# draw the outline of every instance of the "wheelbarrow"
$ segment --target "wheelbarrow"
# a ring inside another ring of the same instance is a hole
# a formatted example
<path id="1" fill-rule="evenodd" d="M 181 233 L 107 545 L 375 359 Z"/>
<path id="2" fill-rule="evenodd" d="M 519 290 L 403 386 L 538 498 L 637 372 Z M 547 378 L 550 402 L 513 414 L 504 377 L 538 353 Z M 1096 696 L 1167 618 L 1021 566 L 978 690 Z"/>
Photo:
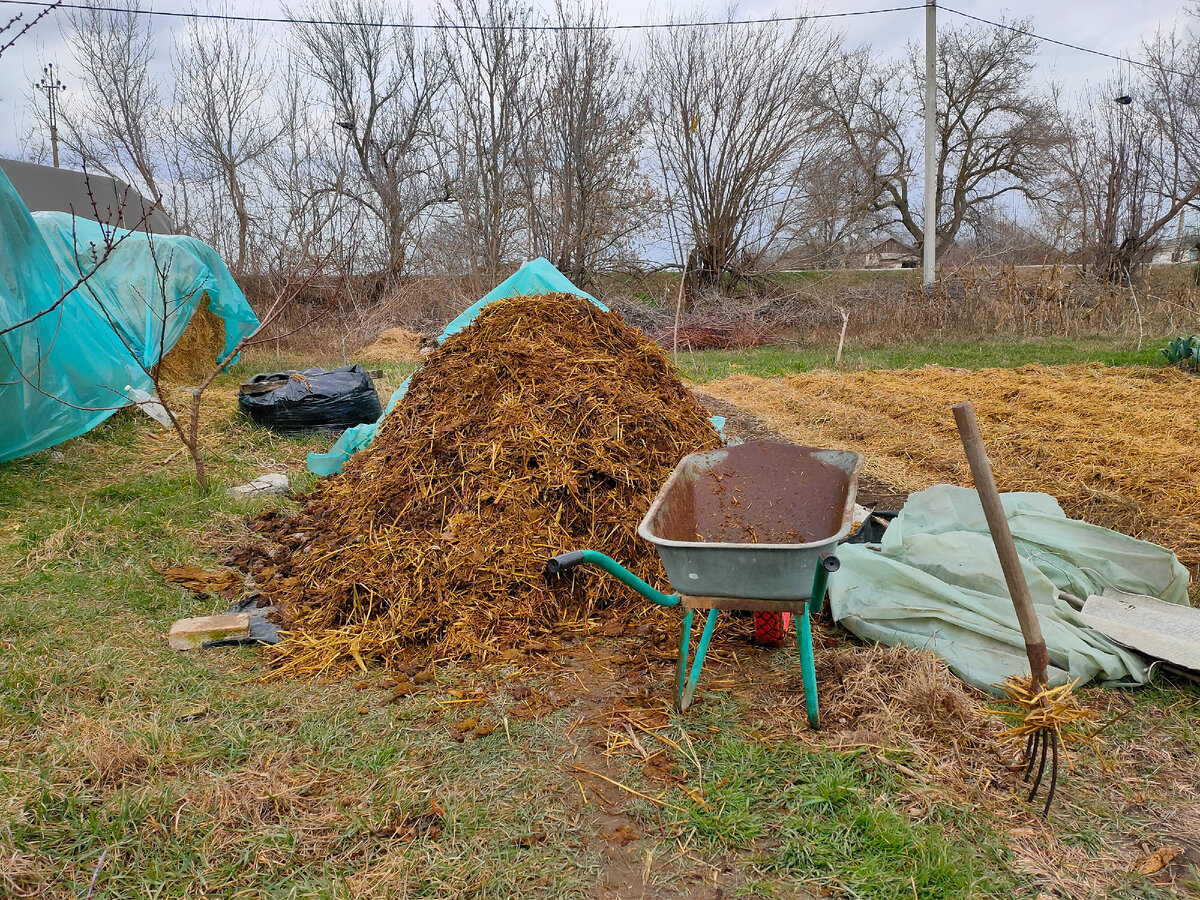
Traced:
<path id="1" fill-rule="evenodd" d="M 832 549 L 850 533 L 858 473 L 864 460 L 858 453 L 781 444 L 752 443 L 687 455 L 680 461 L 658 493 L 637 532 L 655 546 L 674 593 L 661 592 L 603 553 L 580 549 L 550 558 L 546 574 L 559 575 L 583 563 L 603 570 L 658 605 L 683 609 L 674 701 L 681 713 L 691 706 L 718 616 L 722 609 L 794 614 L 808 721 L 813 729 L 820 727 L 810 619 L 821 611 L 829 576 L 840 565 Z M 694 656 L 690 650 L 695 611 L 707 611 Z"/>

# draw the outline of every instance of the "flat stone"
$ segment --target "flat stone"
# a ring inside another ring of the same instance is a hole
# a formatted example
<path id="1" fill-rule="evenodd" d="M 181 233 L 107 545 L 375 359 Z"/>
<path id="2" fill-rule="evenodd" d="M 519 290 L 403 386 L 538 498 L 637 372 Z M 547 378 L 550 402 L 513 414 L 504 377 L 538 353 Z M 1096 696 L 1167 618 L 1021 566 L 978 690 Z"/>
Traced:
<path id="1" fill-rule="evenodd" d="M 213 616 L 178 619 L 171 627 L 168 637 L 169 647 L 181 651 L 188 651 L 201 648 L 205 642 L 235 638 L 245 638 L 249 636 L 250 628 L 250 617 L 246 614 L 224 614 Z"/>
<path id="2" fill-rule="evenodd" d="M 273 495 L 285 495 L 289 489 L 289 481 L 287 475 L 280 473 L 268 473 L 248 483 L 230 488 L 230 491 L 236 495 L 246 496 Z"/>

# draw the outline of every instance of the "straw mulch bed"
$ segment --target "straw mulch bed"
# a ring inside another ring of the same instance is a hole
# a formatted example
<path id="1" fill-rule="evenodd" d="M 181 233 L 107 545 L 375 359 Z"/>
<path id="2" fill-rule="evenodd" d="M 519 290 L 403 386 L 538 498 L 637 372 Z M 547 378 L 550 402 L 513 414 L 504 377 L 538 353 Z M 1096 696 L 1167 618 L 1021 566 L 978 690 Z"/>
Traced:
<path id="1" fill-rule="evenodd" d="M 973 403 L 1000 490 L 1042 491 L 1056 496 L 1068 515 L 1170 547 L 1195 576 L 1200 575 L 1200 447 L 1196 412 L 1200 407 L 1200 379 L 1172 369 L 1106 367 L 1096 364 L 1057 367 L 1031 366 L 971 372 L 932 366 L 920 370 L 846 373 L 822 371 L 769 380 L 740 375 L 705 385 L 704 391 L 754 413 L 793 442 L 853 448 L 867 456 L 866 473 L 901 490 L 914 491 L 944 482 L 968 486 L 973 483 L 949 406 L 965 398 Z"/>
<path id="2" fill-rule="evenodd" d="M 420 360 L 422 349 L 431 343 L 424 335 L 398 327 L 384 330 L 375 341 L 359 350 L 356 355 L 363 359 L 382 362 L 416 362 Z"/>
<path id="3" fill-rule="evenodd" d="M 542 575 L 547 556 L 582 547 L 605 551 L 654 583 L 663 579 L 654 551 L 636 536 L 636 525 L 674 464 L 688 452 L 720 445 L 706 413 L 680 382 L 663 351 L 620 319 L 571 294 L 498 301 L 432 355 L 413 377 L 408 393 L 381 426 L 372 446 L 351 459 L 343 474 L 322 482 L 295 518 L 261 520 L 258 527 L 275 539 L 265 550 L 270 566 L 257 565 L 265 594 L 284 609 L 290 634 L 274 650 L 278 673 L 301 675 L 362 665 L 370 658 L 391 664 L 416 653 L 431 658 L 493 655 L 605 609 L 613 616 L 643 615 L 651 605 L 608 578 L 585 570 L 552 584 Z"/>

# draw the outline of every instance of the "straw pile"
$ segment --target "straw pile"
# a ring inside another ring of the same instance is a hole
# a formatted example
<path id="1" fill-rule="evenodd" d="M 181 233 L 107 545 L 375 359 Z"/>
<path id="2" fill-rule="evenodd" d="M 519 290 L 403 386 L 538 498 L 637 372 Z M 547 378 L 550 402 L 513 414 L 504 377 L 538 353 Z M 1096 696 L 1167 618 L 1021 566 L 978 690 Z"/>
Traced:
<path id="1" fill-rule="evenodd" d="M 342 475 L 323 481 L 294 519 L 267 518 L 260 526 L 277 540 L 259 574 L 266 595 L 284 609 L 290 634 L 276 649 L 277 673 L 301 675 L 362 665 L 369 658 L 392 664 L 413 655 L 435 658 L 491 655 L 585 618 L 600 607 L 615 616 L 641 614 L 650 605 L 609 579 L 586 571 L 552 584 L 542 574 L 547 556 L 583 547 L 603 550 L 653 582 L 663 578 L 655 555 L 636 535 L 636 525 L 671 468 L 684 454 L 720 444 L 705 412 L 679 381 L 663 351 L 618 318 L 571 294 L 494 302 L 473 323 L 434 352 L 413 378 L 408 393 L 381 426 L 371 447 L 353 457 Z"/>
<path id="2" fill-rule="evenodd" d="M 985 710 L 986 695 L 969 687 L 951 673 L 944 661 L 929 651 L 874 645 L 866 647 L 844 646 L 826 650 L 818 655 L 823 736 L 830 745 L 842 748 L 866 747 L 906 752 L 922 768 L 935 772 L 963 774 L 964 761 L 970 759 L 981 765 L 994 762 L 998 727 Z"/>
<path id="3" fill-rule="evenodd" d="M 1196 578 L 1200 573 L 1200 444 L 1196 429 L 1196 411 L 1200 406 L 1200 379 L 1172 369 L 1116 368 L 1096 364 L 1058 367 L 1034 366 L 973 372 L 936 367 L 907 371 L 840 373 L 823 371 L 770 380 L 741 376 L 705 385 L 705 391 L 754 413 L 793 442 L 852 448 L 867 456 L 866 474 L 901 490 L 914 491 L 942 482 L 972 486 L 971 476 L 949 406 L 964 398 L 973 404 L 1000 490 L 1042 491 L 1056 496 L 1068 515 L 1164 545 L 1175 551 Z"/>
<path id="4" fill-rule="evenodd" d="M 420 360 L 422 348 L 431 343 L 424 335 L 398 327 L 384 330 L 375 341 L 359 350 L 357 356 L 363 359 L 384 362 L 415 362 Z"/>
<path id="5" fill-rule="evenodd" d="M 223 320 L 208 309 L 208 299 L 205 295 L 179 340 L 159 363 L 158 372 L 163 381 L 169 384 L 181 384 L 194 381 L 208 375 L 215 367 L 217 358 L 225 349 L 225 332 Z"/>

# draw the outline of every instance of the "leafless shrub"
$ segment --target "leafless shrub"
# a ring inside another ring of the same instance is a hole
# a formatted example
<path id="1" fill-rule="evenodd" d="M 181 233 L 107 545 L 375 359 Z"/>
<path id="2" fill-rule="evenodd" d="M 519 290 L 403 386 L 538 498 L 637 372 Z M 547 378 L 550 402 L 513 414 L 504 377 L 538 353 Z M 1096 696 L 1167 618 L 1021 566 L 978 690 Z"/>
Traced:
<path id="1" fill-rule="evenodd" d="M 1113 285 L 1080 267 L 1059 264 L 1026 268 L 1009 265 L 999 267 L 965 266 L 943 272 L 934 291 L 925 290 L 917 273 L 854 281 L 831 276 L 827 281 L 777 295 L 759 315 L 791 326 L 789 338 L 797 343 L 829 345 L 837 341 L 842 324 L 840 309 L 847 311 L 847 338 L 853 346 L 870 347 L 935 338 L 951 340 L 987 340 L 997 338 L 1067 338 L 1168 333 L 1185 323 L 1200 322 L 1200 293 L 1191 288 L 1181 273 L 1165 273 L 1139 293 L 1140 317 L 1133 311 L 1127 287 Z"/>

